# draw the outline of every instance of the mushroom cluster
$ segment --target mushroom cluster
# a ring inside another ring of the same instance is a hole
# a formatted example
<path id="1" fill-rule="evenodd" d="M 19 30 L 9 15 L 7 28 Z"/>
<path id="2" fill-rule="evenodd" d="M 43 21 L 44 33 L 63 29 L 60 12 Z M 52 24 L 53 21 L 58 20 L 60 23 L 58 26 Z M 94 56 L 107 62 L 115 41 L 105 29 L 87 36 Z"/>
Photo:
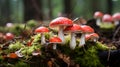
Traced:
<path id="1" fill-rule="evenodd" d="M 73 49 L 75 49 L 76 45 L 77 47 L 76 40 L 77 42 L 76 35 L 78 33 L 82 34 L 81 35 L 81 37 L 77 39 L 80 39 L 78 47 L 81 47 L 85 45 L 85 35 L 94 33 L 94 29 L 87 25 L 81 25 L 73 23 L 74 22 L 76 22 L 71 20 L 71 19 L 64 17 L 59 17 L 57 18 L 56 18 L 50 22 L 49 26 L 51 29 L 55 29 L 58 28 L 58 36 L 54 37 L 55 36 L 51 36 L 50 40 L 49 38 L 49 43 L 51 44 L 55 44 L 53 45 L 53 49 L 56 49 L 56 44 L 63 44 L 64 46 L 65 42 L 65 36 L 68 36 L 63 34 L 67 34 L 66 33 L 71 35 L 70 39 L 70 43 L 68 44 L 70 44 L 70 48 Z M 35 29 L 35 33 L 41 33 L 41 45 L 45 44 L 46 43 L 44 33 L 49 32 L 49 29 L 45 27 L 41 26 L 43 27 L 37 27 L 39 28 Z"/>
<path id="2" fill-rule="evenodd" d="M 49 29 L 45 27 L 37 27 L 39 28 L 35 29 L 35 33 L 39 33 L 37 34 L 41 33 L 41 45 L 45 44 L 46 42 L 45 43 L 45 38 L 44 33 L 49 32 Z"/>
<path id="3" fill-rule="evenodd" d="M 96 25 L 101 27 L 104 26 L 108 26 L 106 27 L 111 26 L 117 26 L 120 22 L 119 23 L 120 19 L 120 13 L 119 12 L 112 14 L 114 15 L 109 14 L 105 14 L 100 11 L 96 11 L 93 16 L 94 18 L 95 20 L 96 18 Z"/>

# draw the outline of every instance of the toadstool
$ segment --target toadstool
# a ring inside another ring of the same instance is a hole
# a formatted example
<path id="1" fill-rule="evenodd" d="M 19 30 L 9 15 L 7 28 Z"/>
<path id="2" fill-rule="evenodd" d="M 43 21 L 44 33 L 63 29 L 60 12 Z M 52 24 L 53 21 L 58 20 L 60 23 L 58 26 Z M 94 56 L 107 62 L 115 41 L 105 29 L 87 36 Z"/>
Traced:
<path id="1" fill-rule="evenodd" d="M 81 33 L 82 31 L 82 29 L 80 25 L 74 24 L 72 25 L 74 26 L 69 26 L 64 29 L 64 32 L 71 33 L 70 48 L 73 49 L 76 47 L 76 39 L 75 35 L 76 37 L 75 33 Z"/>
<path id="2" fill-rule="evenodd" d="M 98 11 L 94 13 L 94 18 L 96 19 L 96 23 L 99 27 L 101 23 L 101 18 L 103 17 L 103 13 L 99 11 Z"/>
<path id="3" fill-rule="evenodd" d="M 99 38 L 99 35 L 96 33 L 90 33 L 92 34 L 87 34 L 85 35 L 85 39 L 88 40 L 96 42 Z"/>
<path id="4" fill-rule="evenodd" d="M 45 44 L 46 42 L 45 43 L 45 38 L 44 33 L 49 32 L 49 29 L 45 27 L 41 26 L 43 27 L 37 27 L 39 28 L 35 29 L 35 33 L 41 33 L 41 45 Z"/>
<path id="5" fill-rule="evenodd" d="M 6 33 L 4 37 L 6 40 L 10 40 L 14 39 L 14 35 L 11 33 Z"/>
<path id="6" fill-rule="evenodd" d="M 62 40 L 58 37 L 54 37 L 50 38 L 49 42 L 53 44 L 53 49 L 55 50 L 57 47 L 56 43 L 57 44 L 62 43 Z"/>
<path id="7" fill-rule="evenodd" d="M 94 29 L 89 26 L 85 25 L 81 25 L 82 30 L 83 30 L 80 40 L 79 46 L 83 46 L 85 43 L 85 35 L 88 34 L 95 32 L 94 31 Z"/>
<path id="8" fill-rule="evenodd" d="M 68 26 L 72 26 L 73 25 L 73 21 L 72 20 L 65 17 L 59 17 L 51 21 L 49 25 L 51 28 L 58 27 L 59 29 L 58 36 L 62 41 L 63 45 L 65 42 L 65 40 L 63 31 L 64 27 Z"/>
<path id="9" fill-rule="evenodd" d="M 120 13 L 115 13 L 112 17 L 114 21 L 114 24 L 117 25 L 119 24 L 120 18 Z"/>
<path id="10" fill-rule="evenodd" d="M 113 20 L 111 15 L 107 14 L 105 14 L 102 19 L 103 22 L 107 22 L 107 23 L 111 24 L 111 23 Z"/>

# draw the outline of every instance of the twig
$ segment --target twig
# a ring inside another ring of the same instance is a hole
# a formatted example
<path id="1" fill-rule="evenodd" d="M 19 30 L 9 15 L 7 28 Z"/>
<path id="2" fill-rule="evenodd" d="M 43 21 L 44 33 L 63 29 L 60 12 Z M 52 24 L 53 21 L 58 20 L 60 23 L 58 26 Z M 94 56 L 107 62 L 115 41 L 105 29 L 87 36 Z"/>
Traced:
<path id="1" fill-rule="evenodd" d="M 112 39 L 113 39 L 114 41 L 115 37 L 119 31 L 120 29 L 120 25 L 115 32 Z"/>

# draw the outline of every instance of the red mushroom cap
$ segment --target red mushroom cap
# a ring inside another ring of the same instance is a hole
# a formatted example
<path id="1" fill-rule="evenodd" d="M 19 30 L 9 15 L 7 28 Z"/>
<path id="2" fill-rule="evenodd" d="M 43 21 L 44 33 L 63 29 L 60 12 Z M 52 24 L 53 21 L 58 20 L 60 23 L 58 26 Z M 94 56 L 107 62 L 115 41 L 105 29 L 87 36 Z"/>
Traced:
<path id="1" fill-rule="evenodd" d="M 95 30 L 91 27 L 86 25 L 82 25 L 81 27 L 83 31 L 83 33 L 93 33 L 94 31 Z"/>
<path id="2" fill-rule="evenodd" d="M 98 11 L 94 13 L 94 18 L 102 18 L 103 17 L 103 13 L 99 11 Z"/>
<path id="3" fill-rule="evenodd" d="M 45 27 L 37 27 L 39 28 L 35 29 L 35 33 L 40 33 L 49 32 L 49 29 Z"/>
<path id="4" fill-rule="evenodd" d="M 7 40 L 11 40 L 14 39 L 14 35 L 11 33 L 6 33 L 5 36 L 6 41 Z"/>
<path id="5" fill-rule="evenodd" d="M 116 13 L 112 16 L 113 20 L 120 20 L 120 13 Z"/>
<path id="6" fill-rule="evenodd" d="M 87 34 L 85 35 L 85 39 L 88 40 L 95 38 L 99 38 L 99 35 L 97 33 L 93 33 L 91 34 Z"/>
<path id="7" fill-rule="evenodd" d="M 73 24 L 73 26 L 69 26 L 64 29 L 64 32 L 82 32 L 82 30 L 81 26 L 77 24 Z"/>
<path id="8" fill-rule="evenodd" d="M 64 26 L 72 26 L 73 25 L 73 21 L 72 20 L 65 17 L 59 17 L 55 19 L 50 22 L 49 26 L 51 27 Z"/>
<path id="9" fill-rule="evenodd" d="M 107 14 L 105 14 L 102 19 L 103 22 L 112 22 L 112 20 L 113 20 L 111 15 Z"/>
<path id="10" fill-rule="evenodd" d="M 52 43 L 61 43 L 63 41 L 58 37 L 53 37 L 51 38 L 50 38 L 49 42 Z"/>

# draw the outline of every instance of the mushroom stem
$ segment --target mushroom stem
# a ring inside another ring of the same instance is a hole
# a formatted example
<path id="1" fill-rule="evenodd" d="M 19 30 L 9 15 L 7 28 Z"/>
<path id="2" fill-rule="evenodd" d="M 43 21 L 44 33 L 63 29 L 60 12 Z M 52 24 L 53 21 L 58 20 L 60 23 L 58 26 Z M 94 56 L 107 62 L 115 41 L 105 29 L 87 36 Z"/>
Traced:
<path id="1" fill-rule="evenodd" d="M 45 37 L 44 33 L 41 33 L 41 45 L 45 44 L 46 42 L 45 41 Z"/>
<path id="2" fill-rule="evenodd" d="M 114 25 L 118 25 L 119 23 L 119 21 L 117 19 L 114 23 Z"/>
<path id="3" fill-rule="evenodd" d="M 97 19 L 96 20 L 96 25 L 100 26 L 101 22 L 101 19 L 99 18 Z"/>
<path id="4" fill-rule="evenodd" d="M 75 33 L 71 33 L 71 37 L 70 46 L 71 49 L 75 49 L 76 45 L 76 40 Z"/>
<path id="5" fill-rule="evenodd" d="M 96 42 L 98 41 L 98 38 L 94 38 L 93 41 Z"/>
<path id="6" fill-rule="evenodd" d="M 53 49 L 56 50 L 57 46 L 55 42 L 53 45 Z"/>
<path id="7" fill-rule="evenodd" d="M 65 42 L 65 40 L 63 32 L 64 26 L 60 26 L 59 29 L 58 36 L 62 41 L 63 45 Z"/>
<path id="8" fill-rule="evenodd" d="M 85 43 L 85 35 L 84 32 L 81 36 L 80 40 L 79 47 L 83 46 Z"/>
<path id="9" fill-rule="evenodd" d="M 97 39 L 95 38 L 92 40 L 95 42 L 97 42 Z"/>

